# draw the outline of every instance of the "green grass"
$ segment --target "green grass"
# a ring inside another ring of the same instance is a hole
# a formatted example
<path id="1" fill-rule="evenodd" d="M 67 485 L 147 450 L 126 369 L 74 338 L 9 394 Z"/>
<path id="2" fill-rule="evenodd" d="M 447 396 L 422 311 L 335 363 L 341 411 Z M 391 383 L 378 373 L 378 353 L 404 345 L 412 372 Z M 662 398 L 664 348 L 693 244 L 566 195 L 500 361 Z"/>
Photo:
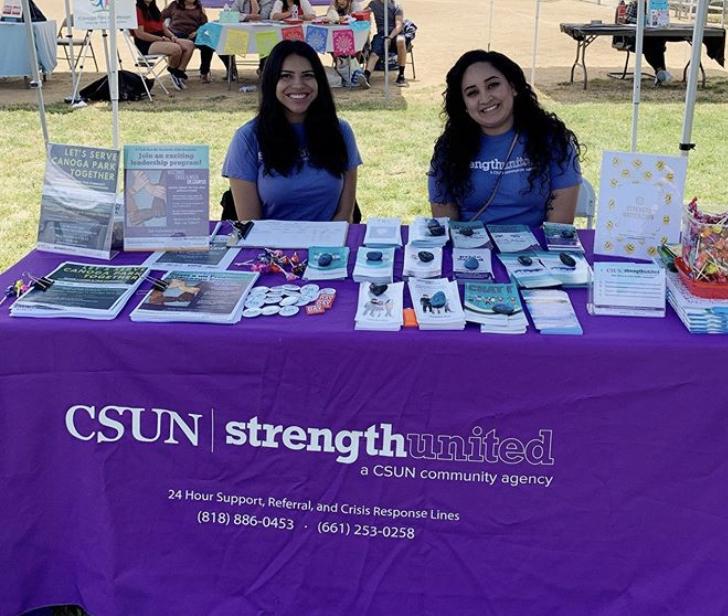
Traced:
<path id="1" fill-rule="evenodd" d="M 399 215 L 406 221 L 428 211 L 426 174 L 433 145 L 441 126 L 439 92 L 433 89 L 406 101 L 399 99 L 384 109 L 382 100 L 361 101 L 343 96 L 339 99 L 340 112 L 353 126 L 364 163 L 359 172 L 358 200 L 365 215 Z M 37 112 L 28 108 L 0 110 L 0 270 L 4 269 L 34 247 L 44 166 L 44 153 Z M 227 146 L 235 129 L 251 117 L 255 111 L 251 105 L 245 108 L 230 99 L 193 104 L 180 110 L 181 104 L 149 106 L 143 103 L 121 106 L 122 143 L 186 143 L 209 144 L 211 155 L 211 217 L 219 214 L 218 201 L 227 184 L 219 174 Z M 631 121 L 631 104 L 624 100 L 593 100 L 564 102 L 557 92 L 547 91 L 543 99 L 548 108 L 559 114 L 587 148 L 583 168 L 585 176 L 597 187 L 602 152 L 607 149 L 628 150 Z M 725 163 L 728 159 L 728 103 L 697 105 L 692 138 L 699 146 L 690 156 L 686 198 L 696 195 L 709 209 L 726 210 L 726 180 Z M 51 141 L 108 147 L 111 142 L 111 115 L 108 107 L 100 105 L 73 112 L 62 106 L 49 108 L 48 122 Z M 671 101 L 641 107 L 639 149 L 644 152 L 677 153 L 684 104 L 674 97 Z"/>

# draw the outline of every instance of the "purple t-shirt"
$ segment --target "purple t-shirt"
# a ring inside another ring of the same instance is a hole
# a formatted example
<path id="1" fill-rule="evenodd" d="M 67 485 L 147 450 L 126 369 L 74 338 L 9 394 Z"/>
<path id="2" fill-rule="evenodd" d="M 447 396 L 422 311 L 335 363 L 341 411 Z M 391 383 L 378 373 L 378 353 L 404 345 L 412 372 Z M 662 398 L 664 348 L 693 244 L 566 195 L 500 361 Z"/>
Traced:
<path id="1" fill-rule="evenodd" d="M 504 171 L 495 199 L 480 217 L 485 224 L 522 224 L 539 227 L 545 219 L 547 199 L 552 191 L 581 184 L 581 173 L 575 149 L 571 146 L 569 155 L 562 165 L 553 159 L 548 169 L 548 180 L 543 183 L 536 179 L 532 190 L 529 190 L 528 179 L 532 166 L 525 152 L 525 137 L 521 134 Z M 482 135 L 479 151 L 470 165 L 471 192 L 458 202 L 452 196 L 438 180 L 438 164 L 435 160 L 428 182 L 429 202 L 441 204 L 452 203 L 458 206 L 461 220 L 469 220 L 483 206 L 490 196 L 509 150 L 515 133 L 511 130 L 501 135 L 493 136 Z"/>
<path id="2" fill-rule="evenodd" d="M 332 219 L 337 209 L 344 182 L 343 176 L 338 177 L 323 169 L 315 167 L 308 161 L 304 124 L 292 124 L 299 142 L 299 151 L 303 163 L 300 169 L 293 168 L 287 177 L 274 172 L 265 173 L 256 132 L 257 119 L 253 119 L 241 127 L 235 134 L 228 150 L 222 172 L 223 177 L 245 180 L 256 183 L 264 219 L 320 221 L 328 221 Z M 353 132 L 348 123 L 340 119 L 340 125 L 348 156 L 347 171 L 362 163 Z"/>

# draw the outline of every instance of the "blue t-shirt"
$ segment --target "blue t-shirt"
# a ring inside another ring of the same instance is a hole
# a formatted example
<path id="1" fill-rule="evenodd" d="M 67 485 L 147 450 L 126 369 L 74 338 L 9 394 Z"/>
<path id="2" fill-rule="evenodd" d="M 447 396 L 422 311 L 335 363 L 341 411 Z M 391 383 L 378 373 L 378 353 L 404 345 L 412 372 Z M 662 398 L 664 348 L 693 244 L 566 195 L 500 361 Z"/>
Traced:
<path id="1" fill-rule="evenodd" d="M 574 147 L 570 147 L 570 153 L 563 165 L 552 160 L 548 170 L 548 180 L 542 183 L 537 177 L 530 191 L 528 180 L 532 165 L 525 152 L 525 137 L 521 134 L 503 173 L 503 177 L 495 198 L 480 218 L 485 224 L 524 224 L 537 227 L 543 223 L 546 213 L 546 203 L 552 191 L 581 184 L 581 173 Z M 511 130 L 504 134 L 495 136 L 482 135 L 479 151 L 470 165 L 471 192 L 457 202 L 438 180 L 438 161 L 434 162 L 428 182 L 429 199 L 431 203 L 445 204 L 454 203 L 458 207 L 461 220 L 467 221 L 483 206 L 490 196 L 509 150 L 515 133 Z"/>
<path id="2" fill-rule="evenodd" d="M 293 168 L 286 177 L 274 171 L 265 174 L 256 132 L 257 119 L 253 119 L 237 130 L 229 147 L 221 172 L 224 177 L 244 180 L 256 183 L 264 219 L 320 221 L 330 221 L 337 210 L 344 182 L 343 176 L 339 178 L 324 169 L 315 167 L 308 161 L 304 124 L 291 124 L 299 142 L 299 153 L 303 163 L 300 169 Z M 352 129 L 346 121 L 339 120 L 348 156 L 347 171 L 362 163 Z"/>

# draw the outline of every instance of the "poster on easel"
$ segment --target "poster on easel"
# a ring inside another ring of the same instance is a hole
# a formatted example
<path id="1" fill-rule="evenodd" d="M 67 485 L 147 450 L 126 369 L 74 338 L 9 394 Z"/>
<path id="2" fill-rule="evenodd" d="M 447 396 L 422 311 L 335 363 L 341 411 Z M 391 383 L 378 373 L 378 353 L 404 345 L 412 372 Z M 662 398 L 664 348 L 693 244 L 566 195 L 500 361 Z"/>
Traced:
<path id="1" fill-rule="evenodd" d="M 648 3 L 647 19 L 646 24 L 649 27 L 663 27 L 668 26 L 670 22 L 669 15 L 669 5 L 668 0 L 649 0 Z"/>
<path id="2" fill-rule="evenodd" d="M 106 30 L 110 29 L 109 0 L 73 0 L 74 27 L 80 30 Z M 116 0 L 117 29 L 135 29 L 138 25 L 135 4 L 134 0 Z"/>
<path id="3" fill-rule="evenodd" d="M 124 150 L 124 180 L 125 184 L 124 231 L 124 251 L 180 250 L 209 251 L 209 146 L 187 145 L 125 145 Z"/>
<path id="4" fill-rule="evenodd" d="M 594 244 L 594 254 L 653 260 L 659 247 L 662 243 L 673 244 L 679 241 L 684 188 L 687 169 L 687 158 L 682 157 L 632 152 L 604 151 L 602 159 L 597 220 Z"/>
<path id="5" fill-rule="evenodd" d="M 2 13 L 0 13 L 0 17 L 3 21 L 18 22 L 22 20 L 22 7 L 21 0 L 3 0 L 2 5 Z"/>

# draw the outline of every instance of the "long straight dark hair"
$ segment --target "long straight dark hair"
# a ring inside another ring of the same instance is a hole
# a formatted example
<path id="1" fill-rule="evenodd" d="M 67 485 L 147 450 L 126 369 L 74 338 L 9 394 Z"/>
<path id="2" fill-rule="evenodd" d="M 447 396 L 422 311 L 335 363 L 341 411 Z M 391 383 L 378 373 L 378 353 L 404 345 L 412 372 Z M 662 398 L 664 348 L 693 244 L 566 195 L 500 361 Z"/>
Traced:
<path id="1" fill-rule="evenodd" d="M 348 154 L 331 92 L 325 72 L 318 55 L 307 43 L 295 40 L 285 40 L 278 43 L 267 58 L 261 79 L 261 94 L 256 128 L 265 174 L 274 171 L 286 177 L 294 168 L 300 169 L 302 162 L 300 158 L 298 141 L 293 128 L 285 115 L 285 109 L 276 96 L 276 89 L 285 59 L 292 54 L 310 61 L 318 87 L 318 93 L 305 114 L 304 126 L 309 162 L 315 167 L 326 169 L 333 175 L 342 177 L 348 166 Z"/>
<path id="2" fill-rule="evenodd" d="M 156 21 L 161 19 L 161 13 L 159 9 L 156 4 L 156 0 L 152 0 L 148 6 L 144 0 L 136 0 L 136 8 L 140 9 L 145 19 L 152 20 Z"/>
<path id="3" fill-rule="evenodd" d="M 195 8 L 200 9 L 204 14 L 204 8 L 202 4 L 201 0 L 193 0 L 193 2 L 195 6 Z M 185 7 L 187 0 L 175 0 L 175 1 L 177 5 L 180 9 L 185 9 Z"/>

